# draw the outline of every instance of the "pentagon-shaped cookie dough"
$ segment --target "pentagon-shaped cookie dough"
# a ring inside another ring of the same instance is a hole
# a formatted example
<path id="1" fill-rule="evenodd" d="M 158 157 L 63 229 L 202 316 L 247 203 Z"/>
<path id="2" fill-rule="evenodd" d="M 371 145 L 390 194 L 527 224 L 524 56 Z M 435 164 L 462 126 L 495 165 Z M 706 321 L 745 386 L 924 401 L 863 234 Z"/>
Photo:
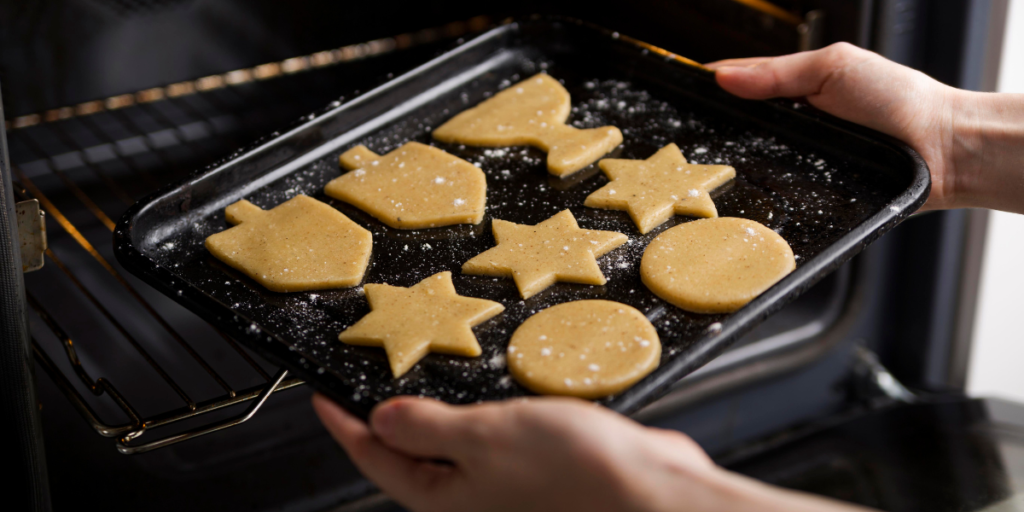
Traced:
<path id="1" fill-rule="evenodd" d="M 588 196 L 584 204 L 589 207 L 627 211 L 640 231 L 644 234 L 666 221 L 674 214 L 702 217 L 717 217 L 717 210 L 708 192 L 724 184 L 735 177 L 735 170 L 732 166 L 691 164 L 687 163 L 678 147 L 673 143 L 664 147 L 646 160 L 606 159 L 599 161 L 599 165 L 611 182 Z"/>
<path id="2" fill-rule="evenodd" d="M 789 244 L 777 233 L 755 221 L 738 218 L 725 217 L 698 220 L 675 226 L 658 235 L 647 247 L 641 260 L 641 277 L 646 286 L 658 296 L 682 309 L 699 313 L 727 313 L 736 311 L 769 288 L 795 269 L 795 258 Z"/>
<path id="3" fill-rule="evenodd" d="M 450 272 L 441 272 L 425 279 L 410 288 L 397 287 L 384 284 L 366 284 L 364 288 L 371 312 L 339 335 L 339 340 L 347 344 L 385 348 L 393 375 L 397 378 L 404 374 L 429 352 L 475 357 L 481 355 L 481 349 L 471 328 L 495 316 L 505 309 L 501 304 L 483 299 L 460 296 L 454 289 Z"/>
<path id="4" fill-rule="evenodd" d="M 508 367 L 513 377 L 525 387 L 539 394 L 569 395 L 589 399 L 594 399 L 619 393 L 629 388 L 656 368 L 660 362 L 661 346 L 656 329 L 641 312 L 625 304 L 601 300 L 584 300 L 560 304 L 544 310 L 527 319 L 513 334 L 507 352 Z"/>
<path id="5" fill-rule="evenodd" d="M 588 166 L 622 142 L 622 135 L 618 128 L 611 126 L 588 129 L 579 129 L 566 124 L 571 108 L 569 92 L 556 80 L 545 74 L 538 74 L 509 87 L 476 106 L 457 115 L 433 131 L 433 138 L 442 142 L 495 147 L 526 145 L 534 146 L 548 153 L 547 164 L 550 173 L 557 176 L 566 176 Z"/>
<path id="6" fill-rule="evenodd" d="M 340 155 L 340 165 L 351 171 L 326 184 L 325 192 L 328 196 L 347 202 L 368 213 L 387 225 L 399 229 L 416 229 L 461 224 L 477 224 L 483 219 L 486 199 L 486 178 L 482 171 L 468 162 L 443 151 L 417 142 L 410 142 L 382 156 L 375 154 L 364 146 L 358 146 Z"/>
<path id="7" fill-rule="evenodd" d="M 601 285 L 606 284 L 606 279 L 597 264 L 596 259 L 629 240 L 625 235 L 615 232 L 580 229 L 570 210 L 564 210 L 535 226 L 521 225 L 497 219 L 493 221 L 493 234 L 498 245 L 474 257 L 462 265 L 462 273 L 487 275 L 513 278 L 523 298 L 528 298 L 558 281 L 584 284 Z"/>
<path id="8" fill-rule="evenodd" d="M 362 279 L 372 250 L 372 234 L 332 207 L 308 196 L 299 195 L 269 210 L 264 210 L 243 199 L 225 208 L 226 220 L 235 226 L 207 238 L 204 244 L 213 256 L 250 277 L 273 292 L 291 292 L 356 286 Z"/>

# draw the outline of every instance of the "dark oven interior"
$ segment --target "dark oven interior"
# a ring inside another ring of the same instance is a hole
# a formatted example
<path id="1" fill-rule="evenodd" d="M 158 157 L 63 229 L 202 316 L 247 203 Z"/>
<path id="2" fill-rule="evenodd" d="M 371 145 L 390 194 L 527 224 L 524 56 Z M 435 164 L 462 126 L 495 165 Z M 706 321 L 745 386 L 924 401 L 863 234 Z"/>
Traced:
<path id="1" fill-rule="evenodd" d="M 706 1 L 642 0 L 613 8 L 566 2 L 518 2 L 513 5 L 448 2 L 375 3 L 165 0 L 50 0 L 0 3 L 0 71 L 15 200 L 37 199 L 45 212 L 49 244 L 43 269 L 24 275 L 53 508 L 96 502 L 110 509 L 215 509 L 362 510 L 392 507 L 355 470 L 313 417 L 307 388 L 252 353 L 122 270 L 112 256 L 111 231 L 121 213 L 138 199 L 334 101 L 343 101 L 415 66 L 511 16 L 543 13 L 579 17 L 702 62 L 728 57 L 783 54 L 843 40 L 872 48 L 960 87 L 986 88 L 988 68 L 972 64 L 986 52 L 977 28 L 962 21 L 975 2 L 950 2 L 948 10 L 929 9 L 927 3 L 860 0 Z M 808 483 L 807 474 L 860 475 L 877 460 L 844 458 L 838 467 L 825 451 L 821 464 L 772 473 L 772 464 L 749 462 L 757 440 L 794 434 L 825 418 L 905 398 L 870 384 L 886 367 L 910 389 L 954 393 L 963 388 L 963 365 L 977 263 L 971 240 L 982 220 L 962 211 L 913 218 L 774 316 L 721 357 L 679 383 L 674 391 L 636 416 L 643 422 L 686 431 L 721 461 L 768 480 L 884 507 L 884 480 L 837 490 L 826 476 Z M 958 59 L 937 59 L 938 46 L 961 48 Z"/>

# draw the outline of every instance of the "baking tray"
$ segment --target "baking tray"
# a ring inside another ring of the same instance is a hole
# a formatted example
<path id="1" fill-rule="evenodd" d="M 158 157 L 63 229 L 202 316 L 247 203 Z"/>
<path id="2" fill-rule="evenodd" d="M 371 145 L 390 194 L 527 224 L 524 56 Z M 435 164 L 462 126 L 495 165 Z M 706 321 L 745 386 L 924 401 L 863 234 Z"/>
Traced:
<path id="1" fill-rule="evenodd" d="M 663 50 L 578 21 L 534 17 L 504 24 L 367 93 L 309 116 L 290 128 L 137 203 L 121 217 L 114 238 L 116 257 L 130 271 L 246 345 L 297 374 L 353 412 L 365 417 L 374 404 L 398 394 L 424 395 L 455 403 L 500 400 L 529 394 L 509 377 L 504 356 L 511 333 L 529 316 L 556 303 L 585 299 L 606 299 L 626 303 L 644 312 L 657 328 L 663 345 L 661 366 L 631 389 L 598 402 L 627 414 L 663 394 L 672 384 L 716 356 L 740 337 L 918 208 L 931 187 L 926 163 L 910 148 L 886 136 L 836 119 L 795 101 L 744 101 L 722 91 L 707 70 Z M 639 261 L 648 242 L 666 229 L 691 219 L 677 216 L 646 235 L 640 235 L 625 212 L 584 208 L 584 197 L 608 182 L 595 164 L 563 180 L 547 174 L 544 153 L 530 148 L 486 149 L 434 143 L 429 130 L 503 88 L 542 71 L 562 80 L 574 100 L 570 122 L 577 127 L 618 126 L 625 142 L 608 157 L 643 159 L 671 141 L 677 143 L 692 163 L 728 163 L 737 169 L 737 179 L 712 194 L 720 215 L 754 219 L 779 232 L 794 249 L 798 269 L 743 308 L 732 314 L 692 314 L 671 306 L 648 291 L 639 278 Z M 229 227 L 222 216 L 225 206 L 244 198 L 267 210 L 300 193 L 328 202 L 373 233 L 373 252 L 364 282 L 409 286 L 434 273 L 451 270 L 459 294 L 499 301 L 506 311 L 474 329 L 484 353 L 478 359 L 432 354 L 399 379 L 392 379 L 383 349 L 348 346 L 337 341 L 338 334 L 370 311 L 361 288 L 283 294 L 271 292 L 213 258 L 203 247 L 204 238 Z M 381 155 L 408 141 L 432 144 L 480 166 L 488 180 L 487 215 L 481 224 L 407 231 L 392 229 L 351 206 L 324 196 L 323 186 L 341 173 L 337 159 L 341 152 L 361 143 Z M 609 281 L 604 287 L 559 283 L 523 302 L 511 280 L 460 274 L 461 263 L 493 246 L 491 218 L 533 225 L 568 207 L 583 228 L 618 231 L 629 235 L 629 242 L 598 260 Z"/>

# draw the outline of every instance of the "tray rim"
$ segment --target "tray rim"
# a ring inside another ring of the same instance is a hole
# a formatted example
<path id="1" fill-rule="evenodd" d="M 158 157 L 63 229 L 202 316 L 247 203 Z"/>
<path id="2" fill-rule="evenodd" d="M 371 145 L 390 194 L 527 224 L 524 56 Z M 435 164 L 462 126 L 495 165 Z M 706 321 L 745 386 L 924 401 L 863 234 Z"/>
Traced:
<path id="1" fill-rule="evenodd" d="M 115 257 L 130 272 L 206 321 L 225 330 L 262 356 L 300 376 L 315 389 L 325 394 L 361 418 L 367 418 L 372 407 L 353 401 L 336 390 L 334 385 L 315 372 L 319 362 L 306 356 L 311 368 L 301 366 L 280 356 L 264 344 L 276 340 L 284 347 L 290 344 L 268 332 L 264 342 L 262 329 L 242 328 L 259 324 L 242 314 L 236 313 L 188 281 L 180 278 L 145 255 L 132 241 L 136 218 L 147 208 L 189 186 L 192 182 L 271 150 L 279 143 L 335 114 L 367 102 L 430 69 L 518 28 L 520 24 L 546 23 L 556 27 L 560 24 L 576 25 L 662 56 L 671 64 L 685 66 L 689 71 L 713 77 L 714 72 L 694 61 L 645 42 L 578 19 L 547 15 L 532 15 L 505 20 L 499 25 L 351 99 L 304 116 L 278 132 L 258 139 L 227 157 L 200 168 L 178 181 L 167 185 L 141 199 L 124 212 L 115 227 L 113 242 Z M 833 116 L 808 105 L 792 108 L 793 99 L 770 99 L 761 101 L 880 144 L 908 158 L 912 164 L 913 176 L 908 186 L 885 207 L 869 217 L 721 323 L 715 323 L 684 353 L 660 366 L 649 376 L 603 405 L 623 414 L 632 413 L 664 394 L 679 380 L 723 352 L 739 338 L 908 217 L 926 201 L 931 187 L 930 173 L 926 162 L 913 148 L 895 138 Z M 232 328 L 223 328 L 225 315 L 233 318 Z M 305 156 L 323 145 L 309 149 Z"/>

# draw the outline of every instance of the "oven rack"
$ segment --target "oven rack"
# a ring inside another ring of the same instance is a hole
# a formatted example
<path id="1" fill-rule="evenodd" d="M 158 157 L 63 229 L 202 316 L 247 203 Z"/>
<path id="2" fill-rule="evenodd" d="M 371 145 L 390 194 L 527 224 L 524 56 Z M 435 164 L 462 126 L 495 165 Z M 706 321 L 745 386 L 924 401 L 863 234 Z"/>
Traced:
<path id="1" fill-rule="evenodd" d="M 148 193 L 226 155 L 254 139 L 338 98 L 338 88 L 324 85 L 335 82 L 352 89 L 345 66 L 362 66 L 361 71 L 386 69 L 397 72 L 426 60 L 423 55 L 460 37 L 490 28 L 489 18 L 479 17 L 469 20 L 175 84 L 17 117 L 7 122 L 17 200 L 35 199 L 46 214 L 51 243 L 44 253 L 49 279 L 45 285 L 25 276 L 34 359 L 98 435 L 116 438 L 116 449 L 123 454 L 141 454 L 241 424 L 255 415 L 273 393 L 305 384 L 282 369 L 267 369 L 268 363 L 190 313 L 188 322 L 201 323 L 214 334 L 199 340 L 182 333 L 171 316 L 184 314 L 156 303 L 146 286 L 127 276 L 99 240 L 110 240 L 116 219 L 123 210 Z M 154 410 L 146 396 L 138 398 L 140 383 L 109 378 L 105 361 L 131 357 L 163 393 L 176 397 L 178 405 Z M 45 304 L 53 294 L 73 294 L 96 313 L 91 320 L 104 322 L 92 335 L 73 334 L 74 313 Z M 216 393 L 197 396 L 189 380 L 200 378 L 213 382 Z M 236 386 L 227 375 L 243 374 L 256 385 Z M 215 343 L 232 357 L 211 359 L 209 345 Z M 142 315 L 131 315 L 115 305 L 127 301 L 140 308 Z M 226 419 L 210 414 L 244 406 L 244 412 Z M 150 440 L 141 438 L 156 428 L 175 432 Z M 115 331 L 124 343 L 117 344 L 99 333 Z M 108 420 L 110 409 L 121 413 L 125 421 Z M 167 355 L 171 349 L 187 356 L 177 361 Z M 109 355 L 126 344 L 131 354 Z M 186 420 L 205 419 L 197 426 L 186 427 Z M 262 109 L 265 115 L 251 116 L 253 109 Z"/>

